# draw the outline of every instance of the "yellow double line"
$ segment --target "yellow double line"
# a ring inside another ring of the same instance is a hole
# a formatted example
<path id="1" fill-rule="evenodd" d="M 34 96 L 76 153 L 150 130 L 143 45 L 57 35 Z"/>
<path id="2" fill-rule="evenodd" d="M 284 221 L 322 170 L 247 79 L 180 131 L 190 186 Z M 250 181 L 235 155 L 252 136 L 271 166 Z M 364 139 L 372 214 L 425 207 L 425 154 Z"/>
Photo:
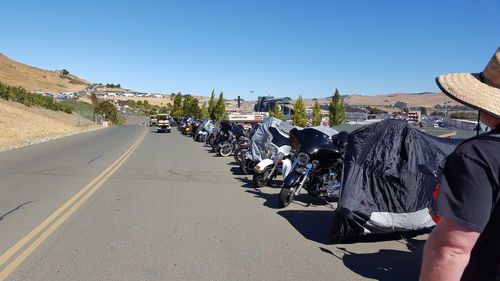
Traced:
<path id="1" fill-rule="evenodd" d="M 31 254 L 63 223 L 91 196 L 100 188 L 105 181 L 115 173 L 118 169 L 132 154 L 137 148 L 145 137 L 147 132 L 145 129 L 143 133 L 139 138 L 125 153 L 100 174 L 87 185 L 61 206 L 41 223 L 8 250 L 0 256 L 0 267 L 25 247 L 25 249 L 12 260 L 0 273 L 0 281 L 4 280 Z M 36 236 L 37 238 L 33 240 Z"/>

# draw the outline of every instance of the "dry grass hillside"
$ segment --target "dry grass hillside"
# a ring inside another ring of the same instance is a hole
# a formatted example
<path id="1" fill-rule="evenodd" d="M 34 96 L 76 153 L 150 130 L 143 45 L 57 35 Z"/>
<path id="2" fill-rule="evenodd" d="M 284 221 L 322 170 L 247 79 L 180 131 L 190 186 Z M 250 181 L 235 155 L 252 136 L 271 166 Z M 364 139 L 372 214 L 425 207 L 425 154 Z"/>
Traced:
<path id="1" fill-rule="evenodd" d="M 347 96 L 344 100 L 347 104 L 356 105 L 368 105 L 391 106 L 395 104 L 395 103 L 399 101 L 407 103 L 411 107 L 426 107 L 431 108 L 438 104 L 442 106 L 444 102 L 448 101 L 450 106 L 461 105 L 461 104 L 451 99 L 445 95 L 441 93 L 433 93 L 411 94 L 404 94 L 401 93 L 397 94 L 392 94 L 371 96 L 353 95 Z"/>
<path id="2" fill-rule="evenodd" d="M 0 110 L 1 114 L 0 123 L 0 151 L 35 143 L 96 128 L 101 128 L 102 126 L 95 127 L 92 122 L 79 120 L 76 114 L 70 114 L 53 111 L 38 107 L 28 107 L 19 103 L 11 102 L 0 99 Z M 81 126 L 76 126 L 79 122 Z"/>
<path id="3" fill-rule="evenodd" d="M 70 74 L 71 75 L 63 75 L 61 71 L 49 71 L 26 65 L 12 60 L 0 53 L 0 82 L 4 83 L 11 86 L 21 87 L 33 92 L 46 92 L 50 93 L 69 92 L 76 92 L 85 89 L 90 83 L 87 81 Z"/>

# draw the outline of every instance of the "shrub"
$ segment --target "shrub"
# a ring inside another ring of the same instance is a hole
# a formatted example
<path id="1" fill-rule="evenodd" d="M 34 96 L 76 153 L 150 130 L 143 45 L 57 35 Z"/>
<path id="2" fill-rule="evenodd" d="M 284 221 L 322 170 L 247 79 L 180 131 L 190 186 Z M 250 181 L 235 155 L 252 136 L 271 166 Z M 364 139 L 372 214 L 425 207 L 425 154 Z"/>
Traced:
<path id="1" fill-rule="evenodd" d="M 10 101 L 21 103 L 29 107 L 34 106 L 38 106 L 55 111 L 62 111 L 68 113 L 72 113 L 74 109 L 71 105 L 62 103 L 55 101 L 52 97 L 43 96 L 31 93 L 24 89 L 20 87 L 14 87 L 10 86 L 0 83 L 0 98 Z"/>

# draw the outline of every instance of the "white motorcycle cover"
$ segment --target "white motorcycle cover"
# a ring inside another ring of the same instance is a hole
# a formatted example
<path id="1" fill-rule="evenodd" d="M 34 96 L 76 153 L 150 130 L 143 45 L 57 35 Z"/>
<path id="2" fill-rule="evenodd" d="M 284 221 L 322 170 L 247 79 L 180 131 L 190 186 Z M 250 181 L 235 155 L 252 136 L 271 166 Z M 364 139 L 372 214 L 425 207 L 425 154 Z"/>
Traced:
<path id="1" fill-rule="evenodd" d="M 282 120 L 272 117 L 266 119 L 256 131 L 252 137 L 250 143 L 250 148 L 246 154 L 247 159 L 257 161 L 261 161 L 266 147 L 266 144 L 270 142 L 274 139 L 281 139 L 278 141 L 282 142 L 284 138 L 289 139 L 289 133 L 292 129 L 296 127 Z M 280 134 L 273 137 L 272 131 Z M 270 128 L 274 128 L 273 130 Z"/>

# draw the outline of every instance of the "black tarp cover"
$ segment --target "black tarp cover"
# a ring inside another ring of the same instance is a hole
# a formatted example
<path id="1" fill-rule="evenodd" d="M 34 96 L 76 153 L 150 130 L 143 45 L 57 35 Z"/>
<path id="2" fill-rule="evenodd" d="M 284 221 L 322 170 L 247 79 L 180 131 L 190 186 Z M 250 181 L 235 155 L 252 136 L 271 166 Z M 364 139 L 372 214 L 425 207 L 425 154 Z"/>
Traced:
<path id="1" fill-rule="evenodd" d="M 462 140 L 438 138 L 420 131 L 403 120 L 384 120 L 361 128 L 351 133 L 348 139 L 341 192 L 332 232 L 335 240 L 340 240 L 352 235 L 418 230 L 434 226 L 426 207 L 437 181 L 435 177 L 422 173 L 417 166 L 422 164 L 434 170 L 441 166 L 446 156 L 451 153 Z"/>

